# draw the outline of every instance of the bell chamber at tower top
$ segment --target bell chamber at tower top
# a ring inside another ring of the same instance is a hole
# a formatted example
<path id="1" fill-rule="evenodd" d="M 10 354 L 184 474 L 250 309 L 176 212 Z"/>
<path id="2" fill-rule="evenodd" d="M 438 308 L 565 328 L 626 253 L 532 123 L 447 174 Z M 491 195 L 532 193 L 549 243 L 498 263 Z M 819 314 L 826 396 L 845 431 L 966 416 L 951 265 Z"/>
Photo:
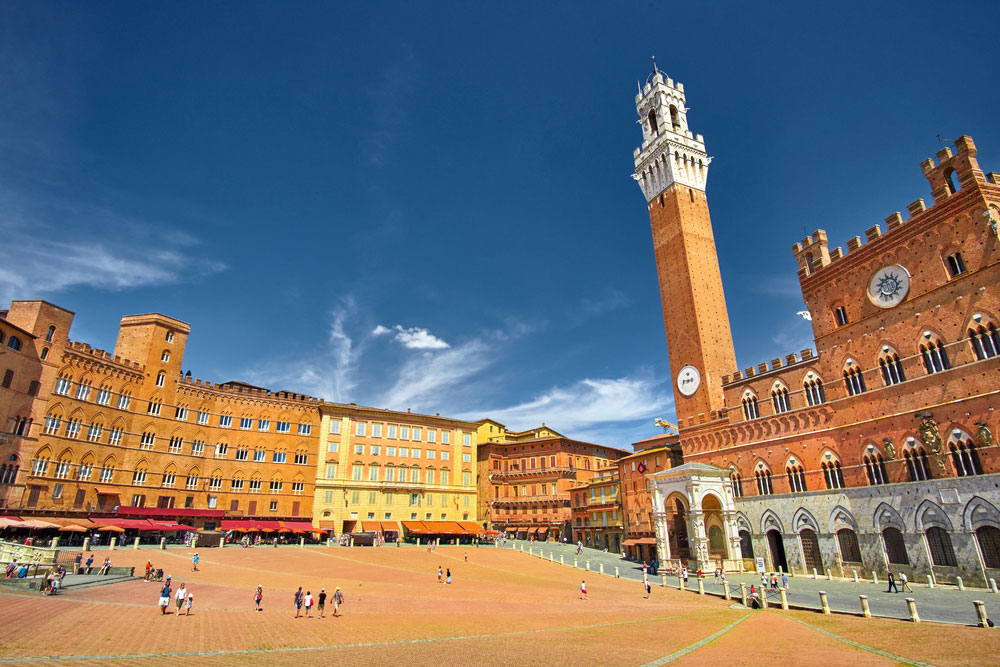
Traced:
<path id="1" fill-rule="evenodd" d="M 706 154 L 703 136 L 693 134 L 688 128 L 684 88 L 683 84 L 675 82 L 658 70 L 654 71 L 640 88 L 635 100 L 643 137 L 642 145 L 634 150 L 635 170 L 633 177 L 638 183 L 648 201 L 652 201 L 658 194 L 675 183 L 699 190 L 704 192 L 706 186 L 708 166 L 711 160 Z"/>

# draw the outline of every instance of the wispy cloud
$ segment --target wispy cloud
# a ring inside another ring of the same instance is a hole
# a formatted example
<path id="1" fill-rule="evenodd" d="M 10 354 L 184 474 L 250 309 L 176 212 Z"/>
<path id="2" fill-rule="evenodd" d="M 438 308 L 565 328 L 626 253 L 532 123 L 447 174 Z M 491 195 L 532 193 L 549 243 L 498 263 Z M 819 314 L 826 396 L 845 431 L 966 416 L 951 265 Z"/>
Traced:
<path id="1" fill-rule="evenodd" d="M 357 344 L 348 331 L 348 325 L 357 309 L 354 297 L 347 296 L 330 314 L 330 323 L 325 347 L 304 359 L 285 359 L 247 371 L 246 376 L 251 383 L 263 385 L 276 390 L 285 389 L 302 392 L 337 402 L 353 401 L 352 393 L 357 387 L 355 376 L 363 350 L 363 344 Z"/>
<path id="2" fill-rule="evenodd" d="M 391 328 L 380 324 L 372 331 L 372 335 L 377 337 L 394 333 L 393 339 L 399 342 L 408 349 L 421 350 L 433 350 L 446 349 L 450 347 L 448 343 L 430 333 L 427 329 L 414 327 L 410 328 L 405 328 L 398 324 Z"/>
<path id="3" fill-rule="evenodd" d="M 611 288 L 605 288 L 601 293 L 593 297 L 581 299 L 579 306 L 579 310 L 580 314 L 591 317 L 601 315 L 622 308 L 627 307 L 631 302 L 630 298 L 624 293 L 618 290 Z"/>
<path id="4" fill-rule="evenodd" d="M 640 421 L 651 425 L 647 427 L 640 426 L 640 433 L 652 435 L 652 419 L 668 415 L 672 408 L 672 400 L 664 383 L 655 379 L 650 372 L 642 372 L 635 375 L 616 378 L 586 378 L 566 387 L 554 387 L 525 402 L 506 407 L 476 410 L 463 416 L 470 419 L 488 416 L 518 430 L 536 426 L 543 422 L 572 437 L 585 438 L 598 434 L 605 439 L 613 437 L 616 442 L 623 443 L 635 429 L 633 422 Z"/>
<path id="5" fill-rule="evenodd" d="M 372 126 L 368 132 L 362 135 L 361 146 L 364 158 L 369 165 L 382 168 L 390 156 L 400 135 L 406 128 L 408 121 L 406 98 L 415 90 L 420 70 L 412 49 L 407 45 L 403 45 L 393 57 L 391 65 L 384 69 L 376 85 L 370 92 L 373 122 Z"/>
<path id="6" fill-rule="evenodd" d="M 443 393 L 454 389 L 489 367 L 494 362 L 490 346 L 483 339 L 475 338 L 443 351 L 427 352 L 414 356 L 404 362 L 395 382 L 383 395 L 379 404 L 395 409 L 410 408 L 417 410 L 428 410 L 440 406 L 443 401 Z"/>
<path id="7" fill-rule="evenodd" d="M 196 239 L 167 227 L 123 216 L 113 210 L 50 198 L 42 206 L 7 190 L 0 190 L 0 235 L 9 251 L 0 267 L 0 300 L 5 302 L 13 298 L 42 296 L 77 286 L 83 286 L 113 291 L 155 285 L 171 284 L 187 281 L 225 270 L 224 262 L 197 256 L 193 251 L 197 244 Z"/>
<path id="8" fill-rule="evenodd" d="M 792 275 L 774 276 L 766 276 L 755 281 L 752 286 L 754 292 L 776 296 L 791 297 L 797 297 L 801 298 L 801 288 L 793 273 Z"/>

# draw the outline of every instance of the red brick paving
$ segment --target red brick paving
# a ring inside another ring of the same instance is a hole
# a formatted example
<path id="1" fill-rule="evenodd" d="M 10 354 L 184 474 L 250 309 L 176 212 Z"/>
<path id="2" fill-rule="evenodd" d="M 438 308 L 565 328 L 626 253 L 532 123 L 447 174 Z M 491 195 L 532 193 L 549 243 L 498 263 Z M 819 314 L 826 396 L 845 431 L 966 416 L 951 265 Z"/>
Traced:
<path id="1" fill-rule="evenodd" d="M 179 583 L 184 580 L 195 597 L 192 617 L 161 616 L 156 606 L 160 584 L 139 581 L 67 592 L 55 599 L 0 590 L 0 657 L 81 656 L 125 656 L 131 654 L 162 654 L 145 662 L 232 664 L 251 660 L 261 665 L 333 659 L 348 664 L 394 661 L 432 665 L 447 661 L 460 664 L 643 664 L 692 645 L 749 613 L 754 616 L 678 661 L 706 664 L 752 664 L 758 662 L 887 664 L 893 660 L 847 645 L 792 620 L 781 611 L 739 611 L 716 599 L 654 587 L 651 599 L 645 599 L 638 583 L 575 570 L 508 550 L 442 547 L 433 553 L 414 548 L 273 548 L 201 550 L 200 572 L 190 572 L 190 550 L 112 552 L 113 564 L 142 566 L 148 557 Z M 1000 647 L 998 631 L 804 614 L 795 616 L 835 634 L 915 660 L 933 655 L 935 664 L 986 664 Z M 345 593 L 344 617 L 321 619 L 293 619 L 292 595 L 298 585 L 317 594 L 322 586 L 331 594 L 338 584 Z M 281 649 L 296 647 L 330 647 L 320 650 L 186 657 L 176 653 Z M 952 660 L 947 649 L 951 637 L 975 638 Z M 264 585 L 264 613 L 254 613 L 252 597 L 256 584 Z M 452 568 L 453 585 L 437 584 L 437 565 Z M 586 577 L 591 600 L 579 601 L 578 585 Z M 347 646 L 378 642 L 380 646 Z"/>

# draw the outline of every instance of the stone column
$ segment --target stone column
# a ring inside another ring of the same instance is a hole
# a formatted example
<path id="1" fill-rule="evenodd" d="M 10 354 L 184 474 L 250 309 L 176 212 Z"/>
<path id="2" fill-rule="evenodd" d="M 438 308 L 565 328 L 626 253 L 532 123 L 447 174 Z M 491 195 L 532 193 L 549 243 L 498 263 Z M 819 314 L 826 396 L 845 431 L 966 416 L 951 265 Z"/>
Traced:
<path id="1" fill-rule="evenodd" d="M 672 557 L 670 549 L 668 524 L 665 512 L 657 512 L 653 511 L 653 523 L 655 535 L 658 560 L 662 568 Z"/>
<path id="2" fill-rule="evenodd" d="M 692 556 L 696 561 L 696 567 L 705 567 L 710 564 L 708 549 L 708 541 L 704 523 L 704 513 L 700 510 L 695 510 L 689 509 L 687 524 L 688 532 L 689 548 L 692 552 Z"/>

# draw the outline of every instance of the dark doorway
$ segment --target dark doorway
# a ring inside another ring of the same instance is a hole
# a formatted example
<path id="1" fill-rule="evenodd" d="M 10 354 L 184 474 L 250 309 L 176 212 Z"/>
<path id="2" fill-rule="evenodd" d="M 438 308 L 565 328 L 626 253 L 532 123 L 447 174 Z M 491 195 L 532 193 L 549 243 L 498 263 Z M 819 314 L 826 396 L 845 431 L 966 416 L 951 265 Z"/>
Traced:
<path id="1" fill-rule="evenodd" d="M 741 552 L 741 557 L 744 559 L 754 560 L 754 554 L 751 536 L 750 532 L 745 530 L 740 530 L 739 532 Z"/>
<path id="2" fill-rule="evenodd" d="M 819 575 L 824 573 L 821 554 L 816 533 L 812 530 L 807 528 L 800 531 L 800 536 L 804 557 L 806 572 L 810 572 L 815 569 Z"/>
<path id="3" fill-rule="evenodd" d="M 778 530 L 772 529 L 767 532 L 767 540 L 772 559 L 772 564 L 773 568 L 786 572 L 788 571 L 788 567 L 782 537 Z"/>
<path id="4" fill-rule="evenodd" d="M 681 560 L 686 560 L 690 558 L 690 553 L 688 541 L 687 524 L 687 512 L 686 508 L 680 499 L 675 498 L 672 509 L 668 500 L 668 512 L 669 516 L 668 521 L 672 557 Z"/>

